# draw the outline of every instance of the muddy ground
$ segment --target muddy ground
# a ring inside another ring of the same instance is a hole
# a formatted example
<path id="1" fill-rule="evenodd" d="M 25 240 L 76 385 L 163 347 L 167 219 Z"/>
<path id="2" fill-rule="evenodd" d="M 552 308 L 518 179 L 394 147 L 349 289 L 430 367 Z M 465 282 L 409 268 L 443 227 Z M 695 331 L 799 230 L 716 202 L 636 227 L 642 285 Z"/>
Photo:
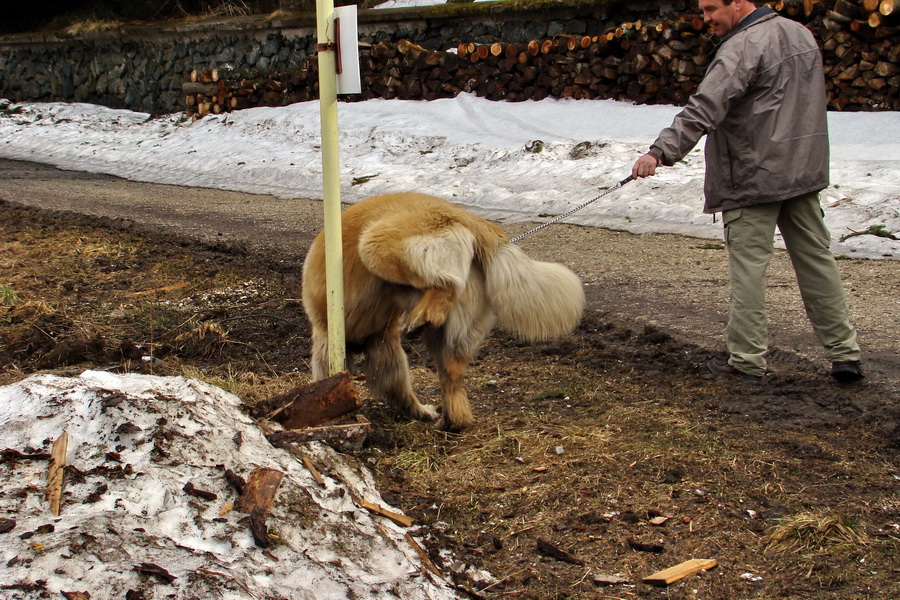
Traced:
<path id="1" fill-rule="evenodd" d="M 471 597 L 494 598 L 890 599 L 900 597 L 900 440 L 898 261 L 840 260 L 869 375 L 860 385 L 841 385 L 829 380 L 821 353 L 808 331 L 785 256 L 776 256 L 771 275 L 772 333 L 771 374 L 759 385 L 717 379 L 703 371 L 705 361 L 720 351 L 727 292 L 723 249 L 704 241 L 670 236 L 638 236 L 558 225 L 551 237 L 532 236 L 522 246 L 534 257 L 569 263 L 586 281 L 589 306 L 582 324 L 569 339 L 528 346 L 497 330 L 470 369 L 469 386 L 477 424 L 457 436 L 436 431 L 427 424 L 398 420 L 358 382 L 374 432 L 356 456 L 376 473 L 384 497 L 423 526 L 433 561 Z M 126 219 L 79 215 L 0 201 L 0 383 L 10 383 L 37 371 L 72 372 L 88 368 L 200 377 L 237 394 L 249 406 L 308 381 L 309 330 L 300 305 L 299 263 L 318 224 L 295 238 L 291 252 L 238 242 L 226 236 L 196 237 Z M 719 566 L 663 588 L 646 584 L 642 578 L 691 558 L 715 559 Z M 419 340 L 409 339 L 408 347 L 417 389 L 428 402 L 439 399 L 434 376 Z M 506 226 L 512 235 L 528 226 Z"/>

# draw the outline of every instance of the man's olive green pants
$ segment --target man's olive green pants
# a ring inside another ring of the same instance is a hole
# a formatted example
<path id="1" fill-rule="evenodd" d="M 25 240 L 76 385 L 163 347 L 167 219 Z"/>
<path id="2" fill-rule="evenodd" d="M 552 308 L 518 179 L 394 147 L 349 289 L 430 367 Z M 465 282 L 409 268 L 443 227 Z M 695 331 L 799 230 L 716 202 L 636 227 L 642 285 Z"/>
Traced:
<path id="1" fill-rule="evenodd" d="M 829 361 L 858 361 L 860 356 L 855 330 L 850 323 L 847 306 L 838 268 L 830 248 L 831 236 L 825 224 L 817 192 L 782 201 L 763 204 L 724 212 L 725 239 L 729 252 L 729 271 L 731 287 L 731 305 L 726 334 L 726 346 L 729 353 L 729 363 L 743 373 L 760 376 L 766 372 L 765 352 L 769 346 L 765 305 L 766 273 L 773 251 L 775 227 L 780 231 L 795 272 L 807 315 Z"/>

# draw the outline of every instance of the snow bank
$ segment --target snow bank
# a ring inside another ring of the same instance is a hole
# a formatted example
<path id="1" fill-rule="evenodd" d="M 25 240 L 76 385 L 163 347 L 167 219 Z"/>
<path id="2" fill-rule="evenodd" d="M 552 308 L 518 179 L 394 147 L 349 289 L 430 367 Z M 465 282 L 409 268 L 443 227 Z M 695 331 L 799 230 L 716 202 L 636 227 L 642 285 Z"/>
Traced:
<path id="1" fill-rule="evenodd" d="M 321 600 L 354 598 L 457 599 L 450 586 L 421 570 L 419 559 L 404 538 L 406 530 L 356 507 L 350 495 L 385 506 L 368 471 L 351 459 L 317 443 L 303 449 L 326 477 L 326 488 L 319 487 L 309 472 L 288 452 L 271 447 L 259 428 L 241 410 L 239 398 L 195 379 L 86 371 L 74 378 L 39 374 L 0 389 L 0 481 L 0 522 L 15 521 L 14 529 L 0 534 L 0 586 L 6 599 L 38 598 L 62 592 L 88 592 L 92 598 L 140 597 Z M 229 509 L 238 494 L 223 474 L 227 468 L 245 478 L 256 466 L 277 469 L 285 474 L 266 522 L 275 543 L 265 550 L 256 546 L 246 522 L 248 516 Z M 13 458 L 8 449 L 27 454 L 49 452 L 51 443 L 65 431 L 69 437 L 65 491 L 60 517 L 53 516 L 45 497 L 47 461 Z M 206 501 L 185 493 L 187 483 L 217 496 Z M 159 575 L 138 572 L 134 567 L 146 563 L 162 568 Z"/>

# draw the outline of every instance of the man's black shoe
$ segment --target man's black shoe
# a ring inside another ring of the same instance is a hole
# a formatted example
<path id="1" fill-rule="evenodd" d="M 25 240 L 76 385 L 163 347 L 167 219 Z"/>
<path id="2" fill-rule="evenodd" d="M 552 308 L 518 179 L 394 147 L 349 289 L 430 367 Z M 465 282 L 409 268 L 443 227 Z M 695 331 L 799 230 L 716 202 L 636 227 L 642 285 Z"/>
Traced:
<path id="1" fill-rule="evenodd" d="M 830 373 L 831 377 L 842 383 L 854 382 L 862 379 L 865 375 L 861 369 L 859 361 L 840 361 L 832 363 L 832 367 Z"/>
<path id="2" fill-rule="evenodd" d="M 758 382 L 761 381 L 762 377 L 742 372 L 722 359 L 714 358 L 707 362 L 707 367 L 710 372 L 716 375 L 726 375 L 750 381 Z"/>

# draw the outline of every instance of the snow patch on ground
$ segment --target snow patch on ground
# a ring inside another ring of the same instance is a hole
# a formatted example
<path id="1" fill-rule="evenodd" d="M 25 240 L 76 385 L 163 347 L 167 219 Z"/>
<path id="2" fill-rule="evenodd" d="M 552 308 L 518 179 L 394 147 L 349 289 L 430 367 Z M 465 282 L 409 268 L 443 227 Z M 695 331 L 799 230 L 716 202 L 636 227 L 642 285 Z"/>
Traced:
<path id="1" fill-rule="evenodd" d="M 148 597 L 245 599 L 342 600 L 349 598 L 393 598 L 432 600 L 457 598 L 450 586 L 422 570 L 414 549 L 404 540 L 405 529 L 356 507 L 352 496 L 385 506 L 368 471 L 352 459 L 317 443 L 303 448 L 326 478 L 326 488 L 318 486 L 310 473 L 288 452 L 271 446 L 258 426 L 241 410 L 238 397 L 196 379 L 86 371 L 75 377 L 36 375 L 0 389 L 0 450 L 10 449 L 24 453 L 49 452 L 52 442 L 65 431 L 69 436 L 65 492 L 60 517 L 52 516 L 45 496 L 48 461 L 6 458 L 0 464 L 0 519 L 14 519 L 16 527 L 0 536 L 0 581 L 4 598 L 29 599 L 63 592 L 86 591 L 93 598 L 122 598 L 129 589 Z M 247 515 L 228 509 L 238 495 L 223 473 L 229 468 L 244 478 L 256 467 L 273 468 L 285 473 L 266 524 L 278 541 L 266 550 L 257 547 L 246 523 Z M 134 567 L 146 563 L 159 566 L 175 579 L 138 573 Z M 216 494 L 214 501 L 188 495 L 183 489 L 189 481 L 198 489 Z"/>

